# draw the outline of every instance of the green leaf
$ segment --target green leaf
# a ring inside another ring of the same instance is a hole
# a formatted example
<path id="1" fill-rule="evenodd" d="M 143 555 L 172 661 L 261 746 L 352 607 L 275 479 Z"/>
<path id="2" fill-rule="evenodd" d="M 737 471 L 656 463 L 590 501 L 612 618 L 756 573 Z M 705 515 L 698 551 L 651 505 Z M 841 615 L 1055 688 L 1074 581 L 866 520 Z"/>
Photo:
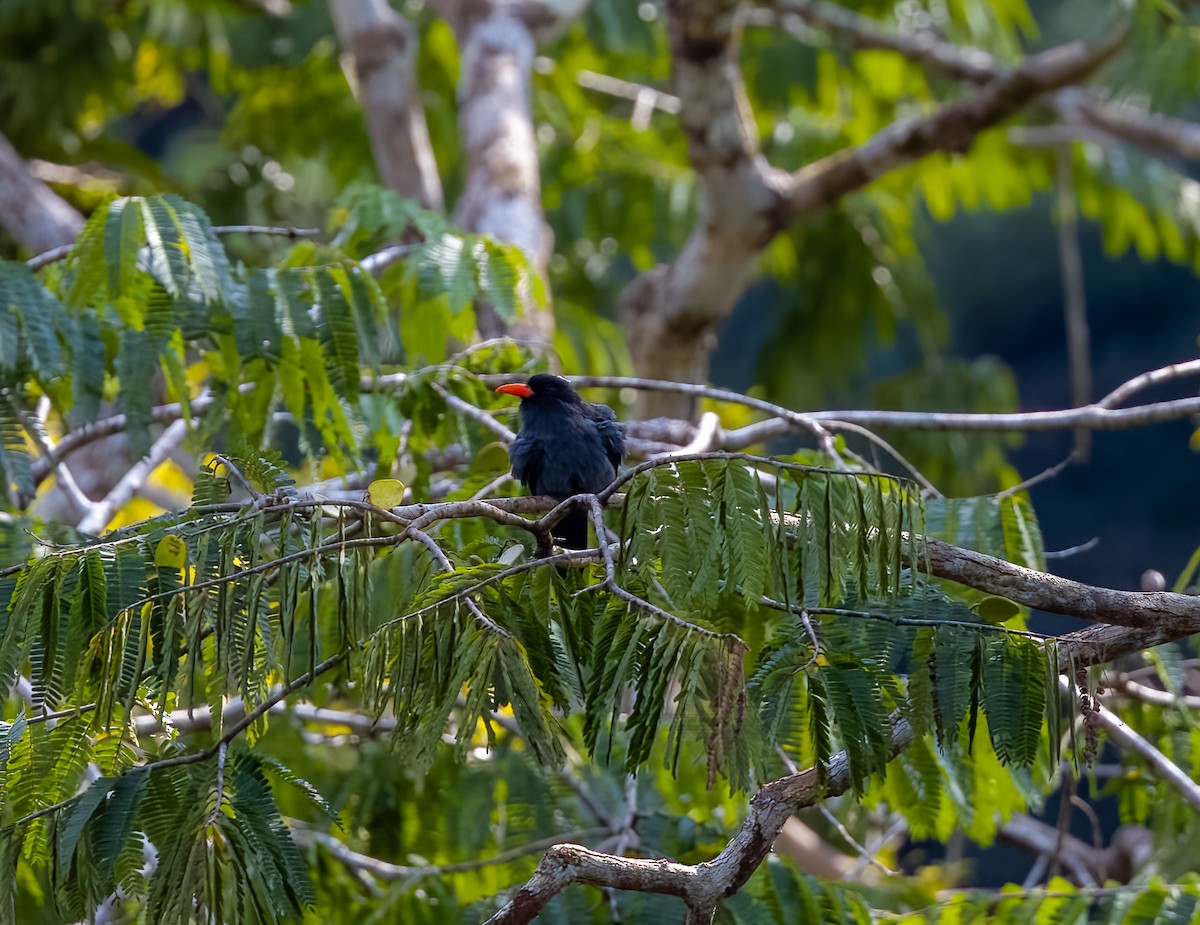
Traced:
<path id="1" fill-rule="evenodd" d="M 139 199 L 117 199 L 109 204 L 104 224 L 104 259 L 108 274 L 108 292 L 113 299 L 133 294 L 137 272 L 138 252 L 145 239 L 141 204 Z"/>
<path id="2" fill-rule="evenodd" d="M 1006 635 L 989 638 L 984 643 L 983 670 L 983 702 L 993 746 L 1002 762 L 1030 766 L 1036 757 L 1041 738 L 1046 696 L 1046 678 L 1045 655 L 1041 647 L 1032 641 L 1017 636 Z"/>

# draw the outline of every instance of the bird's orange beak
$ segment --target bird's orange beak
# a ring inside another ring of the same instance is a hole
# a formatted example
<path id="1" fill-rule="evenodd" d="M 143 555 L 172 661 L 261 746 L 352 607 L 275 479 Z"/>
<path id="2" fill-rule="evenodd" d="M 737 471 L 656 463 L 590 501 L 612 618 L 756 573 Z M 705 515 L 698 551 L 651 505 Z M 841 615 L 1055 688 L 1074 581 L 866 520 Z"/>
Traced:
<path id="1" fill-rule="evenodd" d="M 497 392 L 512 395 L 522 398 L 528 398 L 533 394 L 533 390 L 527 385 L 523 383 L 510 383 L 499 386 L 494 390 Z"/>

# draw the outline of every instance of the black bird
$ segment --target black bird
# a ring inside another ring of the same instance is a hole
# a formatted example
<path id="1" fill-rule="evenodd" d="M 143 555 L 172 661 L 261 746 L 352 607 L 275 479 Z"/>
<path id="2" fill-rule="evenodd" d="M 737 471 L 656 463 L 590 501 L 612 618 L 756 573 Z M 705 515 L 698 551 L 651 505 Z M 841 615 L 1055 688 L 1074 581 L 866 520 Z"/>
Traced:
<path id="1" fill-rule="evenodd" d="M 608 405 L 587 403 L 562 377 L 546 374 L 531 376 L 527 384 L 515 383 L 500 386 L 495 391 L 520 397 L 520 432 L 509 447 L 513 475 L 535 495 L 545 495 L 561 501 L 578 493 L 598 493 L 616 478 L 618 466 L 625 454 L 625 429 Z M 552 534 L 565 548 L 580 549 L 587 547 L 587 516 L 583 510 L 573 510 L 556 525 Z"/>

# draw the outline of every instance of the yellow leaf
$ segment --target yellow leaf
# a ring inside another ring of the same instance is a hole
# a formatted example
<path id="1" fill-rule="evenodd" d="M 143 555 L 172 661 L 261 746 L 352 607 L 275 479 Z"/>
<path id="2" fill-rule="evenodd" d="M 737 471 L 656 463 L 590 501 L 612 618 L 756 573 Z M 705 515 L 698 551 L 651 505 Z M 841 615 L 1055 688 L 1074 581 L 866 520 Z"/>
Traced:
<path id="1" fill-rule="evenodd" d="M 371 504 L 384 509 L 391 509 L 403 503 L 405 488 L 404 482 L 394 479 L 379 479 L 370 483 L 367 490 L 367 499 Z"/>
<path id="2" fill-rule="evenodd" d="M 1020 611 L 1019 606 L 1006 598 L 993 595 L 987 595 L 971 608 L 980 618 L 993 625 L 999 625 L 1015 617 Z"/>
<path id="3" fill-rule="evenodd" d="M 168 534 L 157 545 L 155 553 L 155 564 L 160 567 L 182 569 L 186 562 L 187 554 L 187 548 L 185 543 L 178 535 Z"/>

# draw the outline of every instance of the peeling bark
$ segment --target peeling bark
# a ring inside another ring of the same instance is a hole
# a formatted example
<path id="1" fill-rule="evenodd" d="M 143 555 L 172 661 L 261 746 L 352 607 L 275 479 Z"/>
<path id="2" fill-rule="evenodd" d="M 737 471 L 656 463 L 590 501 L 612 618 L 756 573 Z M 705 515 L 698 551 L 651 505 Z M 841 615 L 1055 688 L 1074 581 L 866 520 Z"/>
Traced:
<path id="1" fill-rule="evenodd" d="M 352 59 L 358 97 L 364 111 L 375 162 L 384 185 L 403 196 L 420 202 L 424 207 L 441 211 L 444 207 L 443 194 L 415 78 L 417 39 L 411 24 L 382 0 L 330 0 L 330 7 L 340 42 Z"/>
<path id="2" fill-rule="evenodd" d="M 34 176 L 8 140 L 0 134 L 0 222 L 13 238 L 34 253 L 40 253 L 73 243 L 82 229 L 85 221 L 80 213 Z"/>

